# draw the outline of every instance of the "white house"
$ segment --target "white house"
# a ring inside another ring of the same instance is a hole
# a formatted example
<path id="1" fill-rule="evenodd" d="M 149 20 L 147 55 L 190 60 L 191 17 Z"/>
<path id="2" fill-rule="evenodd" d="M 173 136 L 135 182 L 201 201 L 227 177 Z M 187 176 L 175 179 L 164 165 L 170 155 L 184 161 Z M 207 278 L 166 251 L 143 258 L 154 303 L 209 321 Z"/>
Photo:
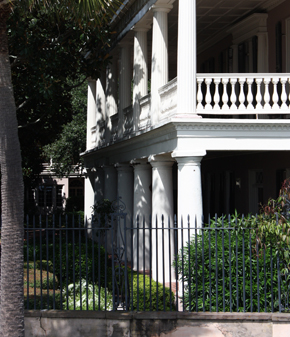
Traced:
<path id="1" fill-rule="evenodd" d="M 83 209 L 84 189 L 84 178 L 81 172 L 73 172 L 67 177 L 63 177 L 61 178 L 56 176 L 52 169 L 51 163 L 43 163 L 43 169 L 39 176 L 35 187 L 30 187 L 25 190 L 25 201 L 27 209 L 27 213 L 46 214 L 52 214 L 58 211 L 63 211 L 66 207 L 67 198 L 73 198 L 73 201 L 76 207 Z"/>
<path id="2" fill-rule="evenodd" d="M 146 225 L 150 214 L 154 220 L 162 214 L 173 223 L 173 217 L 176 212 L 178 221 L 188 216 L 200 222 L 201 214 L 233 212 L 235 208 L 241 213 L 259 211 L 259 203 L 266 203 L 269 197 L 276 198 L 281 183 L 286 177 L 290 168 L 290 82 L 290 0 L 126 0 L 110 24 L 116 32 L 114 45 L 111 51 L 112 63 L 97 81 L 89 80 L 88 93 L 87 148 L 84 156 L 88 178 L 85 183 L 85 210 L 88 220 L 95 201 L 104 198 L 113 200 L 120 195 L 134 224 L 137 215 L 146 215 Z"/>

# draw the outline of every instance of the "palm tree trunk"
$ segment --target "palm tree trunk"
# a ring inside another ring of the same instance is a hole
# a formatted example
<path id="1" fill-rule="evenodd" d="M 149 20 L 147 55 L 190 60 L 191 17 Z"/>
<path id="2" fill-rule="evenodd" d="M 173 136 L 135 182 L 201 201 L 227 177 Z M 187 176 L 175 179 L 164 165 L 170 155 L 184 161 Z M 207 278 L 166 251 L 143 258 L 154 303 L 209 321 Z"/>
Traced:
<path id="1" fill-rule="evenodd" d="M 1 247 L 1 273 L 0 316 L 0 336 L 11 337 L 24 336 L 24 315 L 23 292 L 23 182 L 21 164 L 21 158 L 16 115 L 16 109 L 11 78 L 11 72 L 8 51 L 8 44 L 6 28 L 6 22 L 10 12 L 10 6 L 0 1 L 0 154 L 1 176 L 2 218 Z"/>

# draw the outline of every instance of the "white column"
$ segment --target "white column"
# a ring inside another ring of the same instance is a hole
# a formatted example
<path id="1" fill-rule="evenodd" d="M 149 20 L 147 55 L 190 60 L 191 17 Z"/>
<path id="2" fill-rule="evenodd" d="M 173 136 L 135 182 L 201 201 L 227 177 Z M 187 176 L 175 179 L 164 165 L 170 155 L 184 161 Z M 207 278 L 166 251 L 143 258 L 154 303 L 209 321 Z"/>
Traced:
<path id="1" fill-rule="evenodd" d="M 107 199 L 112 202 L 116 200 L 117 196 L 117 172 L 114 166 L 109 165 L 105 165 L 104 167 L 103 165 L 103 173 L 104 195 L 104 199 Z M 108 253 L 112 253 L 112 231 L 108 229 L 107 234 L 107 245 Z M 113 226 L 113 232 L 114 242 L 115 246 L 117 242 L 116 235 L 116 223 L 111 224 L 112 228 Z"/>
<path id="2" fill-rule="evenodd" d="M 113 55 L 112 59 L 112 63 L 107 67 L 106 80 L 106 112 L 107 122 L 106 139 L 106 143 L 110 143 L 111 132 L 112 126 L 110 117 L 118 113 L 118 106 L 117 102 L 118 92 L 118 59 L 116 55 Z"/>
<path id="3" fill-rule="evenodd" d="M 266 32 L 259 32 L 258 34 L 257 32 L 258 42 L 258 62 L 257 60 L 258 68 L 258 73 L 265 73 L 269 71 L 268 64 L 268 33 Z"/>
<path id="4" fill-rule="evenodd" d="M 97 168 L 94 177 L 94 203 L 95 203 L 104 199 L 104 173 L 102 168 Z"/>
<path id="5" fill-rule="evenodd" d="M 196 42 L 196 0 L 179 0 L 178 30 L 178 67 L 177 72 L 178 76 L 177 80 L 178 87 L 177 110 L 178 114 L 185 114 L 196 115 L 196 59 L 197 55 Z"/>
<path id="6" fill-rule="evenodd" d="M 162 230 L 162 227 L 167 228 L 174 228 L 173 201 L 173 187 L 172 166 L 174 162 L 171 157 L 163 156 L 150 156 L 149 161 L 152 167 L 152 246 L 152 276 L 155 281 L 168 283 L 170 280 L 170 272 L 172 281 L 174 278 L 174 271 L 172 267 L 174 250 L 173 241 L 173 230 L 166 229 Z M 164 221 L 162 224 L 162 215 L 164 217 Z"/>
<path id="7" fill-rule="evenodd" d="M 114 166 L 106 165 L 104 167 L 103 165 L 104 177 L 103 175 L 104 183 L 104 199 L 109 199 L 107 200 L 112 201 L 116 200 L 117 194 L 117 172 Z"/>
<path id="8" fill-rule="evenodd" d="M 118 197 L 121 197 L 121 201 L 125 204 L 126 207 L 124 211 L 127 215 L 126 222 L 126 228 L 132 228 L 133 200 L 133 168 L 128 164 L 117 164 L 116 167 L 118 175 Z M 125 233 L 124 224 L 120 218 L 118 231 L 117 236 L 118 243 L 118 247 L 124 248 L 125 240 Z M 129 261 L 131 261 L 131 230 L 126 230 L 127 259 Z M 125 254 L 124 252 L 123 260 L 125 260 Z"/>
<path id="9" fill-rule="evenodd" d="M 136 25 L 134 28 L 135 33 L 134 40 L 134 51 L 133 74 L 133 130 L 136 132 L 138 128 L 140 113 L 140 108 L 139 99 L 144 96 L 148 94 L 148 77 L 147 54 L 147 32 L 150 27 L 143 25 Z"/>
<path id="10" fill-rule="evenodd" d="M 88 228 L 91 228 L 91 224 L 92 224 L 91 220 L 92 214 L 92 208 L 91 208 L 94 204 L 95 200 L 94 183 L 95 176 L 94 174 L 95 172 L 90 169 L 87 169 L 87 172 L 85 178 L 85 196 L 84 200 L 85 202 L 84 207 L 85 223 L 87 224 Z"/>
<path id="11" fill-rule="evenodd" d="M 89 186 L 85 185 L 85 191 L 86 195 L 85 202 L 87 202 L 86 209 L 86 217 L 87 219 L 91 219 L 93 212 L 92 206 L 96 204 L 99 200 L 100 201 L 104 199 L 104 188 L 103 173 L 103 169 L 101 168 L 96 168 L 92 169 L 92 171 L 93 175 L 90 184 L 92 185 L 93 191 L 93 195 L 94 193 L 93 199 L 90 199 L 88 203 L 87 200 L 87 186 L 91 191 L 91 186 Z M 97 241 L 97 236 L 98 232 L 93 230 L 92 234 L 92 238 Z M 88 222 L 92 225 L 92 229 L 96 227 L 97 223 L 95 220 L 94 223 Z M 90 234 L 90 231 L 87 232 Z M 88 180 L 87 178 L 86 181 Z"/>
<path id="12" fill-rule="evenodd" d="M 168 82 L 168 14 L 173 6 L 166 1 L 167 3 L 160 2 L 152 7 L 154 15 L 153 14 L 152 45 L 152 50 L 151 73 L 151 124 L 154 125 L 159 119 L 159 105 L 160 99 L 158 91 L 159 88 L 164 85 Z"/>
<path id="13" fill-rule="evenodd" d="M 131 69 L 131 46 L 128 42 L 124 42 L 120 44 L 120 58 L 119 81 L 119 106 L 118 113 L 119 111 L 118 124 L 118 136 L 119 138 L 123 137 L 124 129 L 124 118 L 123 109 L 131 105 L 131 82 L 132 78 Z"/>
<path id="14" fill-rule="evenodd" d="M 93 144 L 92 137 L 91 129 L 96 125 L 96 81 L 92 79 L 88 79 L 88 86 L 87 107 L 87 130 L 86 147 L 87 149 L 91 149 Z"/>
<path id="15" fill-rule="evenodd" d="M 202 201 L 201 167 L 201 161 L 206 151 L 193 155 L 191 154 L 187 156 L 183 153 L 174 152 L 172 155 L 176 160 L 178 164 L 178 197 L 177 195 L 178 203 L 178 226 L 181 227 L 181 219 L 183 219 L 183 227 L 188 227 L 188 216 L 190 223 L 190 227 L 194 228 L 197 223 L 197 227 L 201 227 L 202 223 L 203 208 Z M 191 237 L 194 233 L 194 229 L 189 232 L 185 229 L 183 236 L 183 241 L 184 243 L 188 241 L 188 233 Z M 179 239 L 181 239 L 181 235 L 179 235 Z M 179 249 L 180 247 L 180 241 L 179 242 Z"/>
<path id="16" fill-rule="evenodd" d="M 138 235 L 136 229 L 133 234 L 133 245 L 134 249 L 133 262 L 133 266 L 134 270 L 144 270 L 144 264 L 145 266 L 145 270 L 149 270 L 150 266 L 150 251 L 149 244 L 150 232 L 148 229 L 150 227 L 152 208 L 152 193 L 150 188 L 152 181 L 152 170 L 150 164 L 147 163 L 147 159 L 139 160 L 132 162 L 134 170 L 134 189 L 133 212 L 133 225 L 135 229 L 137 226 L 137 216 L 139 219 L 139 228 Z"/>
<path id="17" fill-rule="evenodd" d="M 101 145 L 103 140 L 104 131 L 106 116 L 106 97 L 105 93 L 106 79 L 105 72 L 102 72 L 102 73 L 99 79 L 97 80 L 96 85 L 96 146 L 97 146 Z"/>

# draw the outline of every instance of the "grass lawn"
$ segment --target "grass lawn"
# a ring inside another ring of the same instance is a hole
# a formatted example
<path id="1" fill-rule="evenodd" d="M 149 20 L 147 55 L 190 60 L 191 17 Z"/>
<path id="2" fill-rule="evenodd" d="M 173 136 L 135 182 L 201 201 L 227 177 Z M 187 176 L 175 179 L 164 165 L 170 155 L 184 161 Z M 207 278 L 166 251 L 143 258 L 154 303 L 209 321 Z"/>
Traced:
<path id="1" fill-rule="evenodd" d="M 47 274 L 46 266 L 41 270 L 37 264 L 36 267 L 35 272 L 33 266 L 34 266 L 33 262 L 29 262 L 29 265 L 27 269 L 27 263 L 24 263 L 24 301 L 25 309 L 54 309 L 52 308 L 58 309 L 60 308 L 60 304 L 59 300 L 60 296 L 60 292 L 59 288 L 58 281 L 49 271 Z M 52 304 L 55 302 L 55 305 Z"/>

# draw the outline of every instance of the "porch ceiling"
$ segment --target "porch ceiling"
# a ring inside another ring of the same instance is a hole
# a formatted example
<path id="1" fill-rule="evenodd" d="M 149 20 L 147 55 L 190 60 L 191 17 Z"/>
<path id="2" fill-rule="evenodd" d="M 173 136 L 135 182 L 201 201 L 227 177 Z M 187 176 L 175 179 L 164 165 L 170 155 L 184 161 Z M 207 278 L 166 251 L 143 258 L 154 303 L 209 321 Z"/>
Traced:
<path id="1" fill-rule="evenodd" d="M 199 54 L 210 45 L 217 43 L 222 39 L 228 35 L 227 30 L 232 26 L 253 13 L 261 13 L 266 12 L 284 2 L 290 0 L 196 0 L 197 14 L 197 50 Z M 177 61 L 177 48 L 178 26 L 178 6 L 179 0 L 175 0 L 173 4 L 173 9 L 170 11 L 168 19 L 169 29 L 168 35 L 169 51 L 169 79 L 174 79 L 177 75 L 177 71 L 176 67 Z M 130 6 L 136 2 L 136 0 L 128 0 L 124 1 L 125 5 L 118 15 L 119 19 L 130 12 Z M 152 52 L 151 48 L 152 44 L 152 28 L 148 33 L 148 60 L 151 59 Z M 153 14 L 150 10 L 143 18 L 143 22 L 152 25 L 152 20 Z M 151 71 L 149 62 L 149 73 Z M 132 39 L 132 30 L 131 35 L 130 39 Z M 129 25 L 127 28 L 130 29 Z"/>
<path id="2" fill-rule="evenodd" d="M 228 28 L 235 23 L 252 13 L 256 13 L 268 11 L 272 7 L 286 0 L 273 0 L 275 1 L 256 0 L 197 0 L 197 27 L 199 43 L 205 42 Z"/>
<path id="3" fill-rule="evenodd" d="M 227 31 L 230 27 L 253 13 L 262 13 L 270 10 L 281 3 L 288 0 L 196 0 L 197 22 L 197 45 L 198 53 L 202 52 L 209 44 L 216 43 L 221 39 L 227 36 Z M 169 43 L 170 63 L 175 66 L 177 57 L 176 53 L 177 47 L 178 21 L 178 0 L 173 3 L 173 8 L 169 14 L 168 23 L 169 21 Z M 152 23 L 151 14 L 148 13 L 147 20 Z M 150 42 L 149 46 L 151 46 L 151 32 L 147 35 Z M 173 67 L 171 79 L 175 76 Z"/>

